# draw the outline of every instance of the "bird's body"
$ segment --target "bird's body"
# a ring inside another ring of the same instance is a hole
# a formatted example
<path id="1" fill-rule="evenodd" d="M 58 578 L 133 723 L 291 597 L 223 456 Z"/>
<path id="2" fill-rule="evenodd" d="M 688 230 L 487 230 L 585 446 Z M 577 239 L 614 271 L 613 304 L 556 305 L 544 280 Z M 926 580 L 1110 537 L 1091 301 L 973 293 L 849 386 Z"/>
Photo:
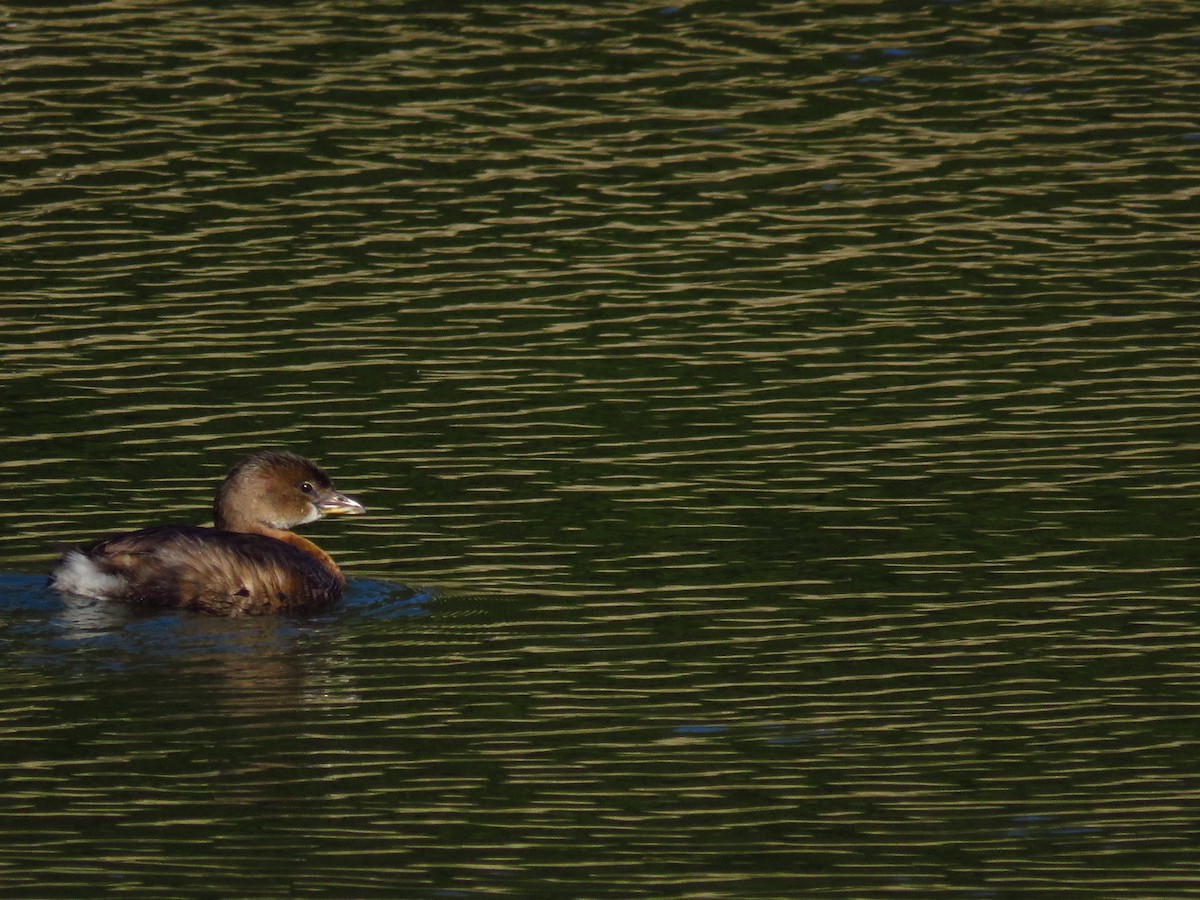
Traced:
<path id="1" fill-rule="evenodd" d="M 359 514 L 365 510 L 357 501 L 335 492 L 326 473 L 305 458 L 283 451 L 262 451 L 243 460 L 230 472 L 216 495 L 213 528 L 179 525 L 158 526 L 126 533 L 67 551 L 51 575 L 51 584 L 62 592 L 99 599 L 162 607 L 173 607 L 231 616 L 314 611 L 337 601 L 345 588 L 345 579 L 331 557 L 311 542 L 288 529 L 328 514 Z"/>

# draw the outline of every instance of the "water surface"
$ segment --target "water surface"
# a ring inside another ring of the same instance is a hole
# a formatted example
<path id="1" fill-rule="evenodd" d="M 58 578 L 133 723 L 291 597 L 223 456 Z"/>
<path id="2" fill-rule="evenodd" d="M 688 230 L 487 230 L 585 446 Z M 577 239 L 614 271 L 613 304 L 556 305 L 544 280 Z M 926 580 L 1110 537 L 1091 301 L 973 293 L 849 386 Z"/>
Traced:
<path id="1" fill-rule="evenodd" d="M 1200 19 L 1188 4 L 904 3 L 816 8 L 782 3 L 670 5 L 346 4 L 12 8 L 3 14 L 0 438 L 0 685 L 0 889 L 9 896 L 869 896 L 888 893 L 1012 896 L 1040 890 L 1137 896 L 1193 893 L 1197 880 L 1198 498 L 1197 132 L 1194 77 Z M 234 621 L 109 609 L 53 597 L 42 579 L 59 545 L 155 521 L 205 522 L 215 485 L 240 454 L 279 445 L 316 457 L 372 514 L 308 527 L 353 579 L 345 603 L 317 618 Z"/>

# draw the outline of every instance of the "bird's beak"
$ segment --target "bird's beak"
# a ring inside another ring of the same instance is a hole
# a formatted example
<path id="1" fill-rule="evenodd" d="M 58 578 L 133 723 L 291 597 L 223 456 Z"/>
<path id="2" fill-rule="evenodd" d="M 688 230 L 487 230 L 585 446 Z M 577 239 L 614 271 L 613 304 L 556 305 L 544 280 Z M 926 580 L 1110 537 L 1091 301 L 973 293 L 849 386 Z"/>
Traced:
<path id="1" fill-rule="evenodd" d="M 317 508 L 322 515 L 357 515 L 365 513 L 365 507 L 353 498 L 333 492 L 316 503 Z"/>

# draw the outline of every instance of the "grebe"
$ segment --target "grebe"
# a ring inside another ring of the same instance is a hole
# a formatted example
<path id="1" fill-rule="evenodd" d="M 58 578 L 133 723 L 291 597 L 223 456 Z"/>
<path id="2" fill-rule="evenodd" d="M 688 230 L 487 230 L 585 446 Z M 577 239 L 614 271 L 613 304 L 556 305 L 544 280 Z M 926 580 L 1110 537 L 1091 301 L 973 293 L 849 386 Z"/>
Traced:
<path id="1" fill-rule="evenodd" d="M 265 449 L 242 460 L 230 471 L 214 497 L 214 528 L 179 525 L 158 526 L 122 534 L 65 552 L 49 579 L 55 590 L 86 597 L 159 607 L 173 607 L 229 616 L 244 616 L 317 610 L 339 600 L 347 582 L 329 555 L 289 529 L 327 515 L 365 513 L 362 504 L 334 490 L 329 476 L 314 463 L 292 452 Z"/>

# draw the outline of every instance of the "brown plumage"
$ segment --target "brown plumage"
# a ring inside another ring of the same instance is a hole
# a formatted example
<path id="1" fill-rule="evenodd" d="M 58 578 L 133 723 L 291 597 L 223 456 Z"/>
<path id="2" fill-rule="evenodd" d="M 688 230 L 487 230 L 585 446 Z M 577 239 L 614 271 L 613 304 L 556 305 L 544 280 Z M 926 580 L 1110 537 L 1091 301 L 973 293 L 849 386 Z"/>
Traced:
<path id="1" fill-rule="evenodd" d="M 237 463 L 220 486 L 214 502 L 214 528 L 187 526 L 159 526 L 119 535 L 66 552 L 51 575 L 51 585 L 60 591 L 94 598 L 236 616 L 317 610 L 339 599 L 346 584 L 343 575 L 327 553 L 289 529 L 329 514 L 360 514 L 365 511 L 358 502 L 335 491 L 327 474 L 308 459 L 286 451 L 260 451 Z"/>

